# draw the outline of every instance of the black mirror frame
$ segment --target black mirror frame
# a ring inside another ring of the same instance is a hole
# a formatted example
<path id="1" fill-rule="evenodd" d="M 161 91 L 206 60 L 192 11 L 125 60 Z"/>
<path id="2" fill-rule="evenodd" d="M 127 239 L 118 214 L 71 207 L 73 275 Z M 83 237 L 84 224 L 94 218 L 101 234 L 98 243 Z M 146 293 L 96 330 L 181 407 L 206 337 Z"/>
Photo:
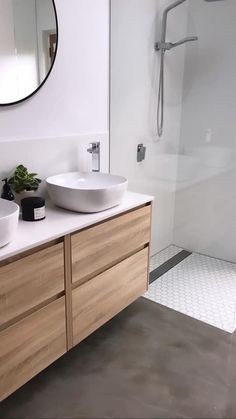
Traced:
<path id="1" fill-rule="evenodd" d="M 55 14 L 56 28 L 56 46 L 54 58 L 50 68 L 46 76 L 40 85 L 31 93 L 27 96 L 21 99 L 14 102 L 11 102 L 3 104 L 0 103 L 0 107 L 4 107 L 13 106 L 23 102 L 27 100 L 37 93 L 43 86 L 47 80 L 52 70 L 53 69 L 57 54 L 58 46 L 59 33 L 58 26 L 58 20 L 56 7 L 55 2 L 55 0 L 51 0 L 53 4 L 54 14 Z"/>

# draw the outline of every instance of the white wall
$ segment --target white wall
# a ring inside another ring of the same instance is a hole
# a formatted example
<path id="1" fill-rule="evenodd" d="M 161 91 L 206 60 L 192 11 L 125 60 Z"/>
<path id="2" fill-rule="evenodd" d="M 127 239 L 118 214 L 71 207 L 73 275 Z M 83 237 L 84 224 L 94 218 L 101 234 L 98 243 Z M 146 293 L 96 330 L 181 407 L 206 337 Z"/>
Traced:
<path id="1" fill-rule="evenodd" d="M 107 133 L 95 133 L 93 134 L 83 134 L 65 137 L 33 139 L 29 140 L 19 140 L 0 142 L 0 179 L 6 178 L 15 166 L 22 163 L 31 171 L 39 173 L 39 178 L 44 179 L 49 176 L 70 171 L 92 171 L 92 166 L 91 155 L 86 152 L 88 145 L 91 141 L 101 141 L 101 172 L 108 172 L 109 165 L 108 150 L 108 142 L 109 138 Z M 40 188 L 40 193 L 46 196 L 45 186 L 45 182 L 43 182 Z"/>
<path id="2" fill-rule="evenodd" d="M 32 169 L 38 172 L 40 176 L 45 177 L 52 172 L 57 172 L 63 167 L 69 170 L 75 168 L 75 158 L 80 142 L 83 150 L 90 139 L 101 139 L 103 144 L 103 169 L 108 171 L 108 75 L 109 65 L 108 61 L 109 45 L 109 0 L 56 0 L 59 23 L 59 45 L 57 58 L 51 74 L 46 83 L 35 96 L 19 105 L 0 109 L 0 175 L 7 172 L 12 164 L 20 161 L 28 163 L 34 162 Z"/>
<path id="3" fill-rule="evenodd" d="M 235 242 L 236 232 L 235 216 L 236 212 L 236 195 L 235 191 L 236 177 L 236 150 L 235 127 L 236 105 L 236 63 L 235 46 L 236 28 L 235 24 L 236 14 L 236 0 L 213 2 L 196 1 L 190 0 L 190 14 L 187 31 L 196 33 L 200 38 L 194 50 L 187 50 L 186 55 L 183 94 L 183 109 L 181 125 L 180 150 L 182 160 L 179 161 L 175 219 L 174 242 L 184 248 L 227 260 L 236 262 Z M 188 175 L 187 181 L 180 180 L 184 169 Z"/>
<path id="4" fill-rule="evenodd" d="M 112 36 L 111 79 L 111 171 L 128 177 L 130 190 L 151 194 L 155 196 L 153 216 L 152 253 L 159 251 L 173 242 L 174 207 L 178 150 L 180 129 L 184 59 L 184 47 L 166 54 L 165 79 L 165 129 L 163 137 L 160 142 L 156 133 L 156 122 L 157 90 L 159 74 L 159 54 L 154 51 L 154 42 L 160 39 L 160 21 L 164 7 L 172 1 L 162 0 L 112 0 L 112 21 L 111 32 Z M 170 14 L 168 24 L 168 40 L 175 41 L 186 35 L 187 12 L 186 5 L 182 5 Z M 136 158 L 136 151 L 138 143 L 144 143 L 147 147 L 147 157 L 145 162 L 137 165 Z"/>

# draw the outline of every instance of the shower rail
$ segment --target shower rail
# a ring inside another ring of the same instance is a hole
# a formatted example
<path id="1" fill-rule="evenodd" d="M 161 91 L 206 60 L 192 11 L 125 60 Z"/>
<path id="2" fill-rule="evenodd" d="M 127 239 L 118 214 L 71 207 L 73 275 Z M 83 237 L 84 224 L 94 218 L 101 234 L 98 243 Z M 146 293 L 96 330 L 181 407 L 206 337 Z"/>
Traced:
<path id="1" fill-rule="evenodd" d="M 179 41 L 174 43 L 170 42 L 166 42 L 167 23 L 168 13 L 173 9 L 186 1 L 187 0 L 178 0 L 166 8 L 163 13 L 161 29 L 161 41 L 155 43 L 155 51 L 161 51 L 160 66 L 159 84 L 158 93 L 157 116 L 157 128 L 158 136 L 161 137 L 163 133 L 164 123 L 164 74 L 165 55 L 166 51 L 170 50 L 174 48 L 189 42 L 195 41 L 199 40 L 197 36 L 193 36 L 187 37 Z"/>

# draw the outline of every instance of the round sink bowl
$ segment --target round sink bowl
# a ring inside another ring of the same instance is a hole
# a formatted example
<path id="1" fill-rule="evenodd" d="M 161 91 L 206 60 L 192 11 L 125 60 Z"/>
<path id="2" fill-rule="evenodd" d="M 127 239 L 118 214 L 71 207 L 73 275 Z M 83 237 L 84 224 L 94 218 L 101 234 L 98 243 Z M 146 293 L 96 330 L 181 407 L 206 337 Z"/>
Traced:
<path id="1" fill-rule="evenodd" d="M 12 241 L 14 237 L 17 230 L 18 223 L 19 217 L 19 207 L 16 203 L 5 200 L 0 198 L 0 247 L 2 247 L 6 245 Z"/>
<path id="2" fill-rule="evenodd" d="M 72 172 L 49 177 L 46 181 L 49 194 L 51 199 L 57 206 L 77 212 L 90 213 L 99 212 L 111 208 L 120 204 L 127 189 L 128 181 L 124 177 L 108 174 L 91 172 L 87 173 L 76 172 Z"/>

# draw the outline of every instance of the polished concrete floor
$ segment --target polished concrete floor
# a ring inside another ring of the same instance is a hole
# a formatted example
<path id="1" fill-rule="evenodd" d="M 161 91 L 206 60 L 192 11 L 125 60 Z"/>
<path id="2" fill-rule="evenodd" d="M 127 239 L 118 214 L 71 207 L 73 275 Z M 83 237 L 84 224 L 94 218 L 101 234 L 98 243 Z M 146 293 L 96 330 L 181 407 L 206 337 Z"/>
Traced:
<path id="1" fill-rule="evenodd" d="M 179 313 L 145 299 L 141 298 L 74 349 L 2 403 L 0 410 L 0 418 L 22 419 L 93 418 L 217 418 L 236 418 L 236 334 L 232 335 L 212 327 Z"/>

